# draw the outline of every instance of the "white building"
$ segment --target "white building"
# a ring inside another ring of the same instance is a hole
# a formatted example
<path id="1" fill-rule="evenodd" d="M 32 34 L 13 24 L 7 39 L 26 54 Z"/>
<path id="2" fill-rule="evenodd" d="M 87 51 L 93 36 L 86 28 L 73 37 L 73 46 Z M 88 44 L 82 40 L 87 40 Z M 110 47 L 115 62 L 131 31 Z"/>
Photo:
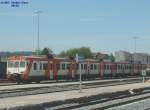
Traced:
<path id="1" fill-rule="evenodd" d="M 118 61 L 124 61 L 131 62 L 131 61 L 136 63 L 149 64 L 150 64 L 150 55 L 145 53 L 136 53 L 132 54 L 128 52 L 124 51 L 119 51 L 115 52 L 115 60 Z"/>
<path id="2" fill-rule="evenodd" d="M 146 64 L 150 63 L 150 55 L 149 55 L 145 53 L 135 53 L 134 52 L 133 57 L 134 62 L 139 63 Z"/>
<path id="3" fill-rule="evenodd" d="M 124 61 L 131 62 L 132 60 L 132 54 L 128 52 L 124 51 L 116 51 L 115 54 L 115 61 Z"/>

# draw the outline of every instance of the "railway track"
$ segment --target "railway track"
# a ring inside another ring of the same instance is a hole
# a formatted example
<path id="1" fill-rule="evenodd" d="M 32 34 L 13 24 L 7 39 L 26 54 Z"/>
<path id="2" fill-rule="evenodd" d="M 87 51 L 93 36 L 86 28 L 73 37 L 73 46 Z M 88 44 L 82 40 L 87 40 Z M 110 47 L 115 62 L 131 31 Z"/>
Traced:
<path id="1" fill-rule="evenodd" d="M 9 81 L 10 80 L 4 79 L 0 79 L 0 86 L 5 86 L 18 85 L 17 83 Z M 76 81 L 72 81 L 60 80 L 52 80 L 48 81 L 41 81 L 40 85 L 41 84 L 45 84 L 52 83 L 61 83 L 70 82 L 74 82 Z M 113 80 L 128 80 L 132 79 L 130 80 L 135 79 L 136 80 L 137 79 L 141 79 L 141 77 L 126 77 L 128 78 L 124 78 L 120 79 L 122 78 L 114 79 L 103 79 L 108 81 Z M 32 84 L 36 84 L 33 82 L 29 82 L 31 83 L 24 83 L 20 85 Z M 149 79 L 150 77 L 146 77 L 146 79 Z M 98 80 L 102 80 L 100 79 L 95 79 Z M 93 81 L 94 81 L 94 80 L 93 79 Z"/>
<path id="2" fill-rule="evenodd" d="M 143 91 L 139 93 L 133 95 L 128 91 L 123 91 L 115 93 L 103 94 L 87 97 L 83 97 L 79 99 L 76 99 L 68 100 L 64 102 L 56 102 L 52 104 L 46 105 L 44 105 L 43 109 L 39 109 L 42 110 L 46 110 L 44 109 L 51 110 L 110 110 L 108 109 L 116 106 L 120 106 L 126 104 L 131 103 L 142 100 L 149 99 L 150 99 L 150 87 L 143 89 Z M 116 110 L 114 109 L 113 109 L 111 110 Z M 125 110 L 124 108 L 123 110 Z"/>
<path id="3" fill-rule="evenodd" d="M 75 83 L 77 84 L 73 84 L 59 85 L 48 86 L 34 87 L 22 88 L 8 89 L 4 89 L 0 90 L 0 98 L 14 97 L 21 96 L 32 95 L 43 94 L 56 92 L 69 91 L 74 90 L 78 90 L 79 88 L 79 84 Z M 126 84 L 141 82 L 141 80 L 139 79 L 135 80 L 131 80 L 131 79 L 129 80 L 123 80 L 117 81 L 119 80 L 112 82 L 114 81 L 110 82 L 112 81 L 108 82 L 101 82 L 87 83 L 83 83 L 82 87 L 83 89 L 94 88 L 109 86 L 123 85 Z"/>

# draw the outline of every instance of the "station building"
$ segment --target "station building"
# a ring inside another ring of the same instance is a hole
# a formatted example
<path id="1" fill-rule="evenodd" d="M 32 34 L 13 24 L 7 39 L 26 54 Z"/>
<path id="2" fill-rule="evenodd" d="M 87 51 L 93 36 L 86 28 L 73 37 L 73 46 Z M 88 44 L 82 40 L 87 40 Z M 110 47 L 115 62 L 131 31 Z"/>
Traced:
<path id="1" fill-rule="evenodd" d="M 115 54 L 115 60 L 119 62 L 122 61 L 131 62 L 143 64 L 150 64 L 150 55 L 146 53 L 132 53 L 124 51 L 116 51 Z"/>
<path id="2" fill-rule="evenodd" d="M 131 62 L 132 60 L 132 54 L 126 51 L 116 51 L 115 54 L 115 61 L 118 62 L 122 62 L 126 61 L 127 62 Z"/>

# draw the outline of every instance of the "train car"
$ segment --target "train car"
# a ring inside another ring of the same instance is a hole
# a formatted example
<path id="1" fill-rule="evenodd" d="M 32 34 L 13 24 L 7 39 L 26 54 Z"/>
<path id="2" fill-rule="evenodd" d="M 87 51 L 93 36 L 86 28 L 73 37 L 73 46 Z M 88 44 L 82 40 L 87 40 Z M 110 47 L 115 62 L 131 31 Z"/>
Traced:
<path id="1" fill-rule="evenodd" d="M 80 71 L 79 70 L 79 65 L 76 61 L 75 59 L 63 58 L 48 58 L 45 56 L 11 56 L 13 57 L 9 57 L 7 63 L 7 78 L 10 80 L 17 81 L 18 83 L 23 82 L 33 82 L 31 81 L 38 82 L 38 83 L 42 80 L 58 80 L 62 79 L 69 80 L 78 80 Z M 85 59 L 81 61 L 80 60 L 81 68 L 82 79 L 91 79 L 109 77 L 109 78 L 116 77 L 126 77 L 132 75 L 140 75 L 142 70 L 146 68 L 146 65 L 138 64 L 133 64 L 126 62 L 104 62 L 92 59 Z"/>
<path id="2" fill-rule="evenodd" d="M 57 78 L 58 70 L 58 66 L 59 62 L 63 59 L 53 58 L 55 59 L 49 59 L 45 57 L 29 56 L 13 56 L 9 58 L 8 57 L 7 66 L 7 78 L 10 80 L 17 81 L 19 84 L 22 81 L 34 81 L 38 82 L 42 80 L 51 79 L 55 79 Z"/>

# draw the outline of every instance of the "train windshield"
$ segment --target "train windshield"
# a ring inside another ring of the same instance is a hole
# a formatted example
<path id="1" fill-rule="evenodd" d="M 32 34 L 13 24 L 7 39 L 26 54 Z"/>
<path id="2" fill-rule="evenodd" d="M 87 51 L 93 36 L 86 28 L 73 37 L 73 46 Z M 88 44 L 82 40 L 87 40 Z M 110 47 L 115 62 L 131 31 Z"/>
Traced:
<path id="1" fill-rule="evenodd" d="M 14 63 L 14 67 L 17 68 L 19 67 L 19 62 L 18 61 Z"/>
<path id="2" fill-rule="evenodd" d="M 14 61 L 16 62 L 12 61 L 8 61 L 8 68 L 16 68 L 21 67 L 19 68 L 24 68 L 26 64 L 25 61 Z"/>
<path id="3" fill-rule="evenodd" d="M 23 61 L 20 62 L 20 67 L 23 68 L 25 67 L 25 62 Z"/>
<path id="4" fill-rule="evenodd" d="M 11 68 L 12 68 L 14 64 L 12 63 L 14 62 L 8 61 L 8 67 Z"/>

